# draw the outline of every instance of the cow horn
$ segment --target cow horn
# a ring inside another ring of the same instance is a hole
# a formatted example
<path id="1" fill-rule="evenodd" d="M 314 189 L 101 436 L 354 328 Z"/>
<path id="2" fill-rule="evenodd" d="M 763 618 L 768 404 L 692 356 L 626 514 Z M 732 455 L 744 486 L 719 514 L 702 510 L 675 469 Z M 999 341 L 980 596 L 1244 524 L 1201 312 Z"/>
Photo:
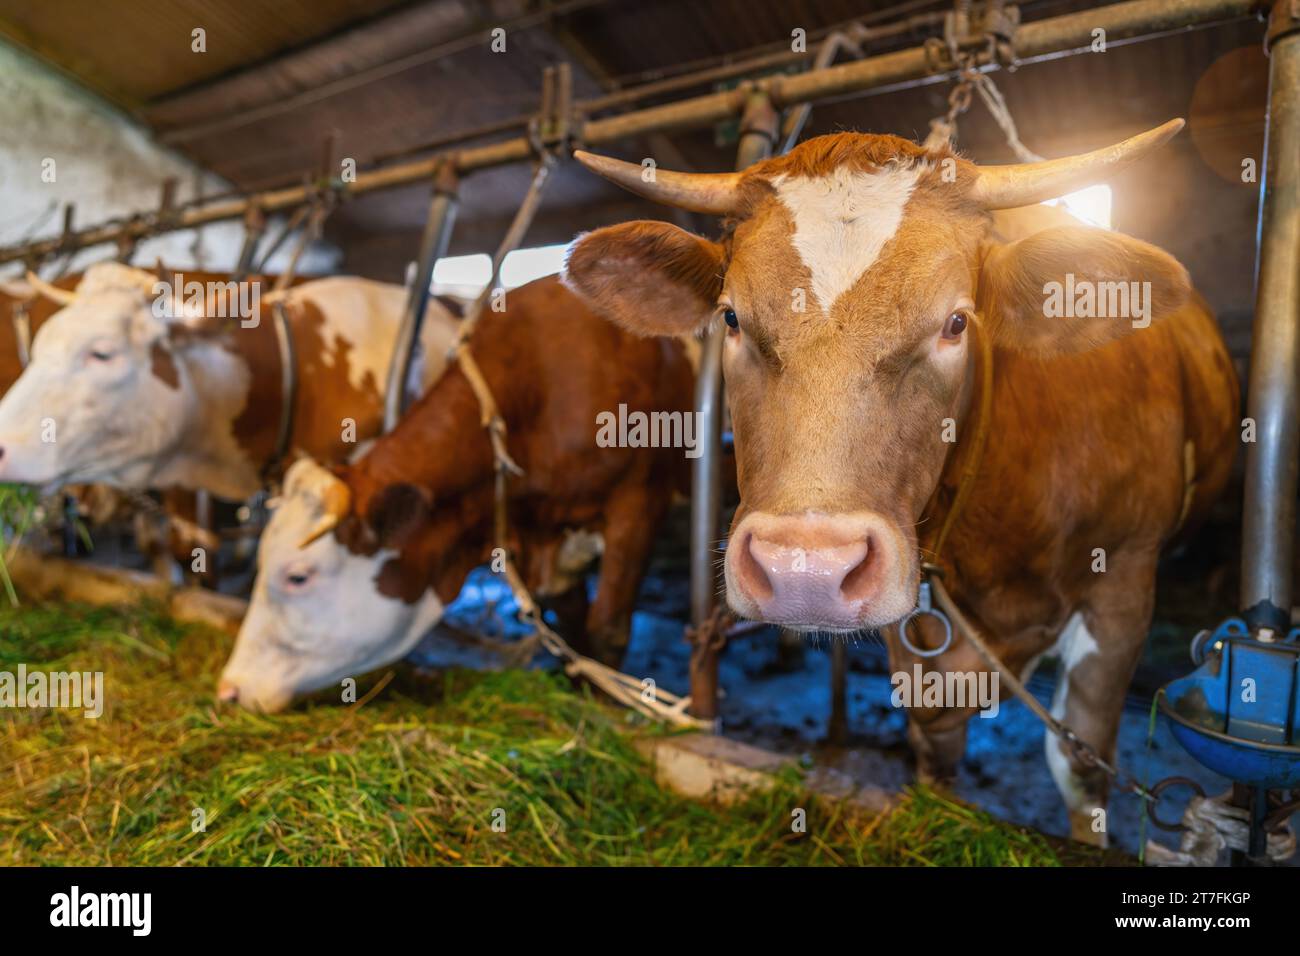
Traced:
<path id="1" fill-rule="evenodd" d="M 45 281 L 29 269 L 27 273 L 27 280 L 39 294 L 63 306 L 67 306 L 76 300 L 76 293 L 69 290 L 62 289 Z"/>
<path id="2" fill-rule="evenodd" d="M 742 173 L 697 174 L 654 168 L 650 182 L 644 178 L 645 170 L 642 166 L 576 149 L 573 156 L 590 170 L 631 192 L 656 202 L 698 213 L 722 216 L 738 211 L 737 187 Z"/>
<path id="3" fill-rule="evenodd" d="M 299 548 L 305 548 L 334 529 L 349 512 L 351 504 L 351 489 L 345 482 L 336 478 L 330 484 L 325 491 L 322 500 L 323 516 L 300 543 Z"/>
<path id="4" fill-rule="evenodd" d="M 1025 206 L 1056 198 L 1110 177 L 1169 140 L 1182 129 L 1185 120 L 1176 119 L 1110 146 L 1080 155 L 1033 163 L 979 168 L 977 180 L 971 190 L 971 197 L 987 209 L 1001 209 Z"/>

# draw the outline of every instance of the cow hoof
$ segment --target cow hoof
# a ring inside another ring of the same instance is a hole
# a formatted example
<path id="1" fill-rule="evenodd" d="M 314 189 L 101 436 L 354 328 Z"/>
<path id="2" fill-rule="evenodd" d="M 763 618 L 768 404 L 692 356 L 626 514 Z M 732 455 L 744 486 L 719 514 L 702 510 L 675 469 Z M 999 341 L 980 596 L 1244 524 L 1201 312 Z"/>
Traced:
<path id="1" fill-rule="evenodd" d="M 1079 843 L 1104 849 L 1109 845 L 1107 832 L 1094 830 L 1094 816 L 1092 812 L 1070 811 L 1070 838 Z"/>
<path id="2" fill-rule="evenodd" d="M 951 790 L 955 787 L 957 780 L 957 770 L 953 768 L 931 768 L 917 764 L 916 777 L 918 782 L 935 789 Z"/>

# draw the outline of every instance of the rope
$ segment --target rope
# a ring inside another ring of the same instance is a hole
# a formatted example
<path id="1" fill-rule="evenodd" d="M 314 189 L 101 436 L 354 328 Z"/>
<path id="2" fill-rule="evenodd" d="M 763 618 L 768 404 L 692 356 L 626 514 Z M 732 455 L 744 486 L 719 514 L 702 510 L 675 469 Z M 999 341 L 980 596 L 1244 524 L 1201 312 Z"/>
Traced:
<path id="1" fill-rule="evenodd" d="M 468 343 L 498 282 L 501 266 L 507 254 L 521 243 L 534 216 L 555 161 L 553 153 L 542 151 L 529 189 L 495 255 L 489 282 L 470 308 L 449 351 L 448 361 L 458 364 L 479 404 L 482 426 L 487 430 L 494 456 L 495 475 L 494 541 L 504 556 L 505 579 L 519 607 L 518 618 L 533 627 L 535 633 L 503 653 L 521 664 L 529 659 L 539 645 L 562 662 L 568 676 L 584 678 L 614 700 L 653 719 L 679 726 L 707 729 L 713 726 L 686 713 L 691 698 L 656 688 L 648 698 L 641 680 L 577 652 L 545 622 L 542 612 L 519 573 L 508 543 L 508 477 L 525 474 L 507 451 L 507 425 Z"/>
<path id="2" fill-rule="evenodd" d="M 975 72 L 971 80 L 976 91 L 1003 132 L 1010 147 L 1020 162 L 1025 163 L 1043 162 L 1044 157 L 1030 150 L 1021 142 L 1015 122 L 1000 91 L 989 74 Z"/>
<path id="3" fill-rule="evenodd" d="M 949 107 L 945 115 L 931 120 L 931 130 L 924 143 L 926 149 L 939 149 L 955 141 L 957 137 L 957 118 L 969 109 L 973 93 L 977 93 L 1002 131 L 1008 145 L 1019 161 L 1023 163 L 1043 162 L 1044 157 L 1027 148 L 1020 139 L 1017 126 L 1003 95 L 990 75 L 978 70 L 975 56 L 967 54 L 957 56 L 958 80 L 948 98 Z"/>
<path id="4" fill-rule="evenodd" d="M 1192 866 L 1203 867 L 1223 865 L 1222 858 L 1225 851 L 1236 851 L 1248 854 L 1250 838 L 1250 810 L 1230 805 L 1231 790 L 1217 797 L 1192 796 L 1183 815 L 1184 830 L 1178 851 L 1152 841 L 1146 843 L 1146 859 L 1155 866 Z M 1285 829 L 1267 834 L 1266 855 L 1272 862 L 1282 862 L 1293 856 L 1296 850 L 1296 837 L 1288 823 Z"/>

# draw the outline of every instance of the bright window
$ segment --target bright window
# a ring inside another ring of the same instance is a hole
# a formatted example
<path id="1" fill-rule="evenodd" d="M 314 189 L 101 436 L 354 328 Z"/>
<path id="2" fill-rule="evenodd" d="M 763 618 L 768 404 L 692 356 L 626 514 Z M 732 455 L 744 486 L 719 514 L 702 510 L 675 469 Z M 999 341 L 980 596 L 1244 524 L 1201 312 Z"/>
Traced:
<path id="1" fill-rule="evenodd" d="M 477 295 L 489 281 L 491 274 L 491 259 L 486 253 L 444 258 L 436 263 L 433 275 L 433 289 L 438 294 L 452 294 L 470 297 Z M 507 289 L 514 288 L 548 275 L 558 273 L 562 267 L 566 243 L 515 250 L 507 255 L 502 265 L 501 285 Z"/>
<path id="2" fill-rule="evenodd" d="M 1058 205 L 1063 207 L 1074 216 L 1090 224 L 1107 229 L 1111 229 L 1112 188 L 1104 184 L 1091 186 L 1066 195 L 1056 200 L 1048 201 L 1046 205 Z"/>

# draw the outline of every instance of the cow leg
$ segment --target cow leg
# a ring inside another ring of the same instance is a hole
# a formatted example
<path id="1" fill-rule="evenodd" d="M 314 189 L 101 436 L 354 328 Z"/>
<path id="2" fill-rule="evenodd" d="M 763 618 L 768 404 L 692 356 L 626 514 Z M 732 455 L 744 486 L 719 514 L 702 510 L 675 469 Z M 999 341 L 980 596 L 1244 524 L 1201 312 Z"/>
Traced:
<path id="1" fill-rule="evenodd" d="M 179 568 L 185 583 L 215 590 L 218 584 L 217 551 L 198 536 L 212 531 L 212 504 L 210 496 L 205 492 L 196 492 L 180 489 L 167 489 L 162 496 L 163 508 L 169 519 L 167 547 Z M 201 551 L 201 570 L 196 570 L 196 561 L 200 556 L 195 554 L 196 549 Z"/>
<path id="2" fill-rule="evenodd" d="M 1101 573 L 1084 609 L 1069 620 L 1057 643 L 1060 667 L 1051 713 L 1113 765 L 1124 700 L 1143 647 L 1153 611 L 1155 566 L 1154 555 L 1132 560 L 1111 559 L 1109 569 Z M 1111 778 L 1099 768 L 1090 767 L 1048 730 L 1045 743 L 1049 768 L 1068 809 L 1071 839 L 1100 846 L 1108 845 L 1106 814 Z"/>
<path id="3" fill-rule="evenodd" d="M 629 641 L 633 606 L 651 553 L 654 537 L 666 509 L 667 497 L 648 486 L 644 479 L 629 482 L 615 490 L 607 503 L 603 533 L 604 547 L 597 591 L 588 618 L 588 630 L 595 658 L 610 666 L 620 666 Z"/>
<path id="4" fill-rule="evenodd" d="M 924 783 L 941 786 L 950 786 L 955 782 L 966 745 L 967 719 L 941 709 L 927 708 L 907 708 L 907 740 L 915 758 L 917 779 Z M 890 674 L 911 674 L 914 666 L 922 662 L 919 658 L 903 649 L 895 624 L 881 630 L 889 655 Z M 913 642 L 922 647 L 934 648 L 943 642 L 943 627 L 937 619 L 929 615 L 916 618 L 909 631 Z M 955 651 L 950 651 L 928 666 L 942 670 L 974 669 L 977 664 L 959 657 L 964 645 L 959 645 Z"/>
<path id="5" fill-rule="evenodd" d="M 538 600 L 544 609 L 553 612 L 556 618 L 556 630 L 574 649 L 585 654 L 590 654 L 590 643 L 587 633 L 587 618 L 590 608 L 586 582 L 580 581 L 562 594 L 548 596 Z"/>
<path id="6" fill-rule="evenodd" d="M 908 725 L 908 740 L 915 757 L 917 778 L 923 783 L 949 788 L 955 783 L 961 761 L 965 753 L 968 722 L 964 720 L 955 726 L 939 729 L 925 725 L 909 716 Z"/>
<path id="7" fill-rule="evenodd" d="M 160 521 L 156 515 L 137 510 L 131 517 L 133 536 L 137 548 L 146 559 L 153 573 L 162 580 L 174 584 L 182 584 L 181 570 L 171 554 L 167 539 L 168 530 L 159 528 Z"/>

